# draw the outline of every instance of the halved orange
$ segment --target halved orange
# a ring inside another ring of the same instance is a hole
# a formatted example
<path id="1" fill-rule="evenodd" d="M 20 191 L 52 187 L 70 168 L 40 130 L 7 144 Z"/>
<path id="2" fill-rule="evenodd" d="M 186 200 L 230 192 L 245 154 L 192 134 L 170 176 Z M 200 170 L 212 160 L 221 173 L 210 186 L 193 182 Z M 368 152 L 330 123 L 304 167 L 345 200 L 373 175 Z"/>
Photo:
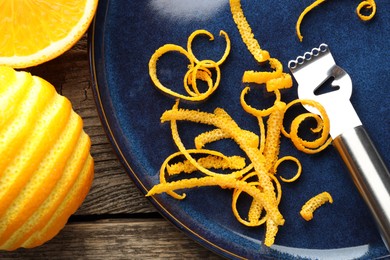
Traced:
<path id="1" fill-rule="evenodd" d="M 7 65 L 16 68 L 23 68 L 37 65 L 52 59 L 60 55 L 72 47 L 84 34 L 88 28 L 93 18 L 96 11 L 98 0 L 42 0 L 38 1 L 32 0 L 0 0 L 0 65 Z"/>

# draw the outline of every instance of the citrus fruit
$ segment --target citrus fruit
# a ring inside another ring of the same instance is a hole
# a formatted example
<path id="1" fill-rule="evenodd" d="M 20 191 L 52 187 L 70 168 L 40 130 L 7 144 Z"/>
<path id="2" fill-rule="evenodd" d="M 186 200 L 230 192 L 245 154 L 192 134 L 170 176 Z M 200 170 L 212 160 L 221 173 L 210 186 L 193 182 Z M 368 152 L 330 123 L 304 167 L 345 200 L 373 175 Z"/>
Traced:
<path id="1" fill-rule="evenodd" d="M 0 165 L 0 250 L 13 250 L 20 247 L 30 248 L 40 245 L 54 237 L 65 225 L 70 215 L 74 213 L 84 200 L 90 188 L 93 179 L 94 163 L 90 153 L 91 142 L 89 137 L 83 130 L 82 118 L 73 111 L 70 101 L 57 93 L 54 87 L 45 80 L 22 71 L 18 72 L 9 67 L 0 66 L 0 152 L 1 156 Z"/>
<path id="2" fill-rule="evenodd" d="M 23 68 L 37 65 L 52 59 L 60 55 L 69 49 L 81 38 L 88 28 L 96 11 L 98 0 L 42 0 L 38 1 L 26 0 L 0 0 L 0 65 L 7 65 L 16 68 Z"/>

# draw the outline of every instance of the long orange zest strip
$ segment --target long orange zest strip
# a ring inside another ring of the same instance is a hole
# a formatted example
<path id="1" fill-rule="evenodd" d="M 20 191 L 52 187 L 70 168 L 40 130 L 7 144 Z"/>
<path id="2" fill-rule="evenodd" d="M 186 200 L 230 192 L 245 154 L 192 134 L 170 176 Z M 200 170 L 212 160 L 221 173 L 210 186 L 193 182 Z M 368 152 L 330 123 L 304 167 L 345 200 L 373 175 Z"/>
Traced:
<path id="1" fill-rule="evenodd" d="M 297 21 L 296 26 L 296 31 L 299 41 L 301 41 L 302 43 L 303 37 L 300 30 L 300 26 L 302 22 L 302 21 L 306 14 L 319 5 L 324 2 L 326 1 L 324 0 L 316 0 L 316 1 L 312 3 L 312 4 L 305 8 L 303 12 L 300 15 Z"/>

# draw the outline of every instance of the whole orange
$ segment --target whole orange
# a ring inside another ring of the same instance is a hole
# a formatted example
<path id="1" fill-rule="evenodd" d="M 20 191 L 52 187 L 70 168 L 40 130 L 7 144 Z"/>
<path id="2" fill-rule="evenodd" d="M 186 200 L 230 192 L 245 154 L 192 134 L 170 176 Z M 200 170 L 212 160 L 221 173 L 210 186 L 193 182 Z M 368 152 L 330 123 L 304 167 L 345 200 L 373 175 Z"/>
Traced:
<path id="1" fill-rule="evenodd" d="M 74 213 L 84 200 L 92 184 L 94 168 L 94 163 L 90 153 L 91 142 L 89 137 L 83 130 L 82 118 L 73 111 L 70 101 L 57 93 L 54 87 L 45 80 L 25 72 L 17 72 L 10 67 L 0 66 L 0 152 L 1 156 L 0 165 L 0 250 L 12 250 L 22 247 L 30 248 L 40 245 L 54 237 L 65 225 L 70 215 Z"/>

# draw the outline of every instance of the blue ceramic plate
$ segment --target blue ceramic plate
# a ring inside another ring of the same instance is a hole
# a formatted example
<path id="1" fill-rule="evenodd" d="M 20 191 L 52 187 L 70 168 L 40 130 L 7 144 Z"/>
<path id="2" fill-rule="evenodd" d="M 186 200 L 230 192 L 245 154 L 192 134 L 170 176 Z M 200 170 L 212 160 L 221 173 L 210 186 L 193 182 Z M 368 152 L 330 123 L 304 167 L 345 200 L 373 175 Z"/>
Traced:
<path id="1" fill-rule="evenodd" d="M 164 111 L 172 107 L 174 100 L 158 91 L 151 82 L 148 73 L 148 62 L 155 50 L 166 43 L 171 43 L 186 47 L 187 38 L 195 29 L 206 29 L 215 35 L 213 43 L 201 37 L 194 40 L 194 51 L 199 56 L 207 54 L 217 60 L 225 47 L 224 38 L 218 36 L 220 30 L 226 31 L 231 39 L 232 49 L 227 61 L 221 66 L 222 76 L 220 87 L 207 101 L 199 104 L 180 103 L 181 107 L 211 111 L 217 107 L 223 107 L 242 128 L 257 131 L 255 119 L 243 111 L 239 103 L 239 94 L 244 86 L 241 82 L 242 73 L 246 70 L 261 70 L 247 50 L 232 19 L 228 0 L 132 0 L 101 0 L 90 36 L 91 65 L 94 82 L 94 93 L 101 118 L 110 140 L 130 176 L 143 193 L 159 182 L 158 173 L 160 166 L 167 156 L 177 151 L 171 137 L 169 124 L 160 124 L 160 117 Z M 269 248 L 263 245 L 264 227 L 248 228 L 238 223 L 231 212 L 231 191 L 213 187 L 188 190 L 186 200 L 178 201 L 164 194 L 150 198 L 154 205 L 165 217 L 193 239 L 213 251 L 227 258 L 269 258 L 292 259 L 298 258 L 349 259 L 355 258 L 370 259 L 388 256 L 368 210 L 351 180 L 348 173 L 333 147 L 319 154 L 309 155 L 297 151 L 288 140 L 282 139 L 281 155 L 293 155 L 299 157 L 303 166 L 303 174 L 298 182 L 283 185 L 283 196 L 280 209 L 286 221 L 277 234 L 275 245 Z M 389 107 L 390 57 L 389 52 L 390 30 L 390 1 L 377 0 L 377 12 L 373 21 L 363 22 L 357 18 L 355 10 L 360 0 L 329 1 L 309 13 L 302 23 L 303 43 L 299 42 L 295 34 L 295 24 L 299 15 L 312 1 L 256 0 L 242 0 L 244 12 L 261 46 L 282 62 L 286 69 L 288 61 L 323 43 L 328 44 L 337 63 L 348 72 L 354 82 L 354 92 L 351 100 L 383 158 L 386 164 L 390 166 L 390 111 Z M 181 55 L 172 56 L 162 60 L 158 67 L 161 78 L 166 84 L 179 85 L 182 79 L 180 75 L 187 62 Z M 300 208 L 307 199 L 323 191 L 331 192 L 335 202 L 319 209 L 312 221 L 306 222 L 299 215 Z M 199 125 L 182 123 L 178 127 L 188 148 L 194 134 L 201 129 Z M 260 93 L 256 102 L 265 107 L 273 100 L 263 92 L 263 87 L 254 87 L 251 93 Z M 296 97 L 296 85 L 283 93 L 283 100 L 288 101 Z M 230 153 L 241 152 L 229 143 L 220 143 L 218 148 Z"/>

